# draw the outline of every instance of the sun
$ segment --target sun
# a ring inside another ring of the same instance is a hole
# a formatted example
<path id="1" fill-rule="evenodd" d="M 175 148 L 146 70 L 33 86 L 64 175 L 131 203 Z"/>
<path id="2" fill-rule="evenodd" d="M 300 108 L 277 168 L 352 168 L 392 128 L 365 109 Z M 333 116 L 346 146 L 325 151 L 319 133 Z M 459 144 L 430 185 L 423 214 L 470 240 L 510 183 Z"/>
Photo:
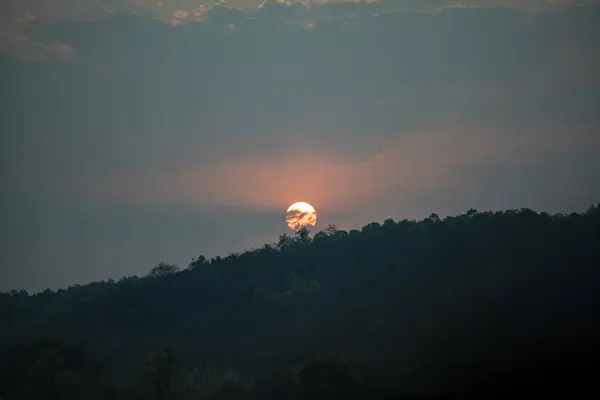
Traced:
<path id="1" fill-rule="evenodd" d="M 304 227 L 309 226 L 315 226 L 317 220 L 317 216 L 316 211 L 313 206 L 305 202 L 296 202 L 287 208 L 286 222 L 289 228 L 293 230 L 293 231 L 297 231 Z"/>

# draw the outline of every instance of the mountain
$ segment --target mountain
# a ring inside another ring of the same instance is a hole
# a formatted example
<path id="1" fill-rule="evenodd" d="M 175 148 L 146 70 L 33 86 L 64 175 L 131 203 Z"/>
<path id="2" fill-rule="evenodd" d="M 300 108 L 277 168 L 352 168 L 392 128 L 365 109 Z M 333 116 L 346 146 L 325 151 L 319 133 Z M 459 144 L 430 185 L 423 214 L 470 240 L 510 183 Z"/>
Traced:
<path id="1" fill-rule="evenodd" d="M 593 206 L 584 214 L 550 215 L 526 209 L 497 212 L 469 212 L 442 220 L 435 214 L 421 221 L 385 221 L 347 232 L 330 227 L 311 237 L 304 229 L 294 236 L 281 236 L 277 244 L 209 260 L 200 255 L 184 271 L 162 263 L 147 276 L 89 284 L 31 295 L 18 291 L 0 294 L 0 339 L 5 374 L 0 383 L 0 396 L 9 400 L 30 384 L 37 354 L 60 371 L 72 364 L 65 388 L 97 375 L 126 386 L 134 382 L 146 358 L 142 382 L 152 381 L 153 398 L 158 390 L 156 365 L 181 365 L 181 371 L 209 371 L 221 371 L 219 396 L 246 396 L 245 387 L 264 390 L 265 371 L 296 371 L 289 382 L 280 376 L 277 385 L 292 385 L 300 398 L 315 398 L 326 389 L 313 382 L 323 379 L 338 396 L 342 390 L 373 394 L 393 391 L 409 397 L 442 397 L 460 393 L 486 393 L 493 384 L 494 394 L 553 393 L 557 390 L 581 390 L 593 367 L 599 329 L 600 208 Z M 95 367 L 72 348 L 78 349 L 105 366 L 101 374 Z M 34 353 L 41 343 L 54 343 L 43 353 Z"/>

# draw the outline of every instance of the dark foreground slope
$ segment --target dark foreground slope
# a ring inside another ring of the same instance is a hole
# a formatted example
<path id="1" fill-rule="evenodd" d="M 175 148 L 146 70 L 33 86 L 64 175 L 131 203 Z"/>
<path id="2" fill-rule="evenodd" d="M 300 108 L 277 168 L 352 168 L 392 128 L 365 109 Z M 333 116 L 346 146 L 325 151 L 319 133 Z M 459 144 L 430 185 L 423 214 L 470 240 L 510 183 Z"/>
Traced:
<path id="1" fill-rule="evenodd" d="M 600 210 L 594 206 L 585 214 L 558 215 L 538 214 L 530 210 L 479 213 L 474 211 L 441 220 L 434 215 L 420 222 L 388 220 L 348 232 L 328 229 L 310 238 L 304 231 L 293 237 L 282 236 L 277 245 L 210 260 L 200 257 L 182 272 L 163 265 L 144 278 L 132 277 L 116 282 L 102 282 L 31 296 L 19 291 L 0 296 L 0 341 L 4 366 L 0 394 L 4 399 L 35 398 L 117 398 L 117 391 L 126 398 L 198 398 L 212 393 L 212 398 L 295 398 L 375 397 L 390 393 L 408 398 L 466 396 L 488 397 L 567 390 L 571 395 L 596 380 L 600 312 Z"/>

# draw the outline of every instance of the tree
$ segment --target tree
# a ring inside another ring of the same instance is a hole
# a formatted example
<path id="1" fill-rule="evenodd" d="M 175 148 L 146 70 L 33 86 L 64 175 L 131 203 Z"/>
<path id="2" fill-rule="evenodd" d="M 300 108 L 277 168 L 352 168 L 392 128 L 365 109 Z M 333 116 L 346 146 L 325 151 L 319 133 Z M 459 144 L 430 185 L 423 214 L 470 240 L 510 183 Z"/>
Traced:
<path id="1" fill-rule="evenodd" d="M 349 370 L 343 365 L 336 362 L 317 362 L 306 365 L 299 373 L 299 392 L 302 399 L 328 399 L 337 398 L 341 399 L 348 398 L 355 393 L 356 387 L 356 382 Z"/>
<path id="2" fill-rule="evenodd" d="M 428 220 L 436 224 L 440 222 L 441 222 L 441 220 L 437 213 L 433 213 L 429 215 Z"/>
<path id="3" fill-rule="evenodd" d="M 284 249 L 284 248 L 289 246 L 294 243 L 294 239 L 288 235 L 284 233 L 285 234 L 280 235 L 277 244 L 277 248 L 280 250 Z"/>
<path id="4" fill-rule="evenodd" d="M 58 342 L 38 342 L 36 343 L 24 343 L 12 349 L 0 373 L 0 395 L 9 400 L 14 399 L 57 399 L 74 400 L 84 397 L 94 399 L 100 399 L 110 395 L 111 390 L 101 379 L 102 366 L 95 360 L 91 358 L 78 347 L 66 345 Z"/>
<path id="5" fill-rule="evenodd" d="M 302 244 L 308 244 L 310 241 L 310 233 L 307 227 L 303 227 L 297 231 L 295 235 L 295 241 Z"/>
<path id="6" fill-rule="evenodd" d="M 315 240 L 320 240 L 324 238 L 331 237 L 335 236 L 338 232 L 336 226 L 330 223 L 327 227 L 315 234 L 314 239 Z"/>
<path id="7" fill-rule="evenodd" d="M 208 260 L 205 256 L 201 255 L 196 258 L 192 260 L 193 261 L 189 264 L 188 268 L 193 270 L 194 269 L 198 268 L 203 267 L 209 264 Z"/>
<path id="8" fill-rule="evenodd" d="M 252 400 L 272 400 L 289 399 L 293 398 L 296 382 L 295 374 L 283 368 L 279 368 L 277 369 L 272 369 L 260 375 L 255 381 L 252 390 Z"/>
<path id="9" fill-rule="evenodd" d="M 144 398 L 167 399 L 171 398 L 182 389 L 182 384 L 184 380 L 184 376 L 179 368 L 180 365 L 178 356 L 169 348 L 165 348 L 163 351 L 147 359 L 144 368 L 140 377 L 140 386 L 138 394 Z"/>
<path id="10" fill-rule="evenodd" d="M 212 397 L 213 400 L 243 400 L 248 398 L 246 391 L 243 385 L 238 381 L 225 381 L 221 386 L 214 394 Z"/>
<path id="11" fill-rule="evenodd" d="M 179 269 L 176 265 L 170 264 L 163 262 L 161 262 L 156 266 L 152 269 L 148 275 L 150 277 L 161 277 L 177 273 Z"/>

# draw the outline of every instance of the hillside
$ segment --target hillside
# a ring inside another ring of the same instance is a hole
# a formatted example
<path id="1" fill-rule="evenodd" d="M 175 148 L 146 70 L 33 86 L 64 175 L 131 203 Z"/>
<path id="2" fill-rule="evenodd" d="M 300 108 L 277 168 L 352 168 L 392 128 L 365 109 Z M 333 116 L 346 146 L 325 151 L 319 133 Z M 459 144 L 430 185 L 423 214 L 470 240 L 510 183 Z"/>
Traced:
<path id="1" fill-rule="evenodd" d="M 310 237 L 307 231 L 281 237 L 276 245 L 209 260 L 200 256 L 183 271 L 162 263 L 147 276 L 89 284 L 31 295 L 17 291 L 0 294 L 0 342 L 5 373 L 0 384 L 0 398 L 32 398 L 31 390 L 38 390 L 35 399 L 48 397 L 48 386 L 61 393 L 57 398 L 79 398 L 91 380 L 106 387 L 115 387 L 106 398 L 116 398 L 115 390 L 124 393 L 137 385 L 147 388 L 141 398 L 198 398 L 209 389 L 205 372 L 201 389 L 175 393 L 173 376 L 165 387 L 157 384 L 161 362 L 173 367 L 190 381 L 193 371 L 213 371 L 214 398 L 288 398 L 292 392 L 301 398 L 324 396 L 394 393 L 421 397 L 480 390 L 493 382 L 495 395 L 510 390 L 522 392 L 515 379 L 537 393 L 575 386 L 564 371 L 577 373 L 581 381 L 594 370 L 581 357 L 594 355 L 600 316 L 600 209 L 594 205 L 585 214 L 550 215 L 526 209 L 497 212 L 469 212 L 442 220 L 434 214 L 421 221 L 385 221 L 347 232 L 330 227 Z M 72 371 L 68 381 L 49 383 L 30 372 L 34 363 L 60 353 L 61 364 L 43 371 Z M 70 364 L 71 354 L 83 354 L 96 362 Z M 270 370 L 278 372 L 278 378 L 264 384 Z M 143 375 L 152 364 L 156 375 Z"/>

